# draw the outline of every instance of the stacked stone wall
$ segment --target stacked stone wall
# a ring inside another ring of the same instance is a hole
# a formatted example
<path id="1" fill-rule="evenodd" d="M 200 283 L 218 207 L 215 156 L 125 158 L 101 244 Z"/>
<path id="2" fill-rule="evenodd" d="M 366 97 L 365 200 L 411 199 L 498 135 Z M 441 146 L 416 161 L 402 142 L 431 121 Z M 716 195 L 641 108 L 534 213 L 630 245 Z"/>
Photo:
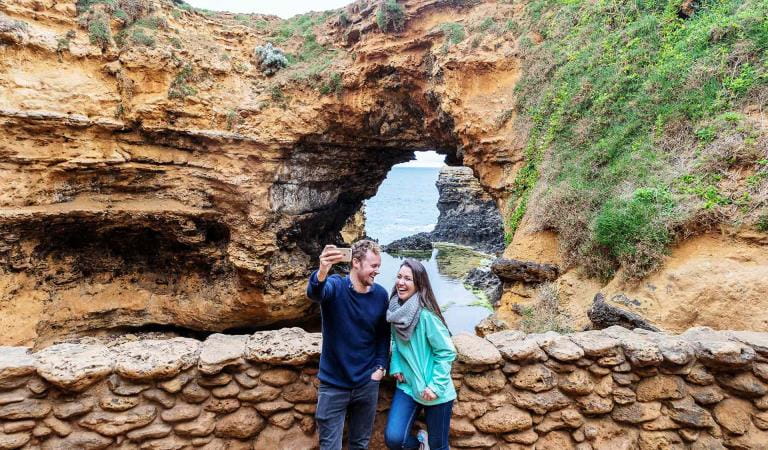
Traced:
<path id="1" fill-rule="evenodd" d="M 768 333 L 716 331 L 698 327 L 678 336 L 614 327 L 604 330 L 562 335 L 551 333 L 526 335 L 516 331 L 502 331 L 483 338 L 467 335 L 453 337 L 459 354 L 452 373 L 458 396 L 451 425 L 451 448 L 621 449 L 716 448 L 768 449 Z M 119 448 L 124 449 L 306 449 L 318 447 L 314 418 L 318 382 L 316 376 L 321 336 L 294 328 L 237 336 L 213 335 L 203 342 L 185 338 L 131 341 L 115 344 L 58 344 L 34 353 L 19 347 L 0 347 L 0 448 L 83 449 Z M 382 448 L 383 429 L 393 387 L 390 381 L 384 383 L 371 448 Z"/>

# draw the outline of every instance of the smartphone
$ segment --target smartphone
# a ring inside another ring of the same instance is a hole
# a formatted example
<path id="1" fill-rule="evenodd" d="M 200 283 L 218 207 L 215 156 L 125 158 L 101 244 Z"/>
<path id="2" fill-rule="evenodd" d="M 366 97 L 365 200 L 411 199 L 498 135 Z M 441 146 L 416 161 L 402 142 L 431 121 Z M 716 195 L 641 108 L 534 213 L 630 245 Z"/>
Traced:
<path id="1" fill-rule="evenodd" d="M 343 258 L 342 262 L 351 262 L 352 258 L 352 249 L 350 248 L 337 248 L 335 249 L 343 254 Z"/>

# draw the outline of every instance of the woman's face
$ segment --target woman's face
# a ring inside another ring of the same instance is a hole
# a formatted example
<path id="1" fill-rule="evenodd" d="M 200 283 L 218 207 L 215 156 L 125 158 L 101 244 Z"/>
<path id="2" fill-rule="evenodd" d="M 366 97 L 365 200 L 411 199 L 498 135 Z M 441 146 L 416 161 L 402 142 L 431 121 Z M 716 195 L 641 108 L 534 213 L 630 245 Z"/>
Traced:
<path id="1" fill-rule="evenodd" d="M 398 272 L 395 285 L 398 297 L 402 300 L 405 300 L 411 297 L 416 291 L 416 289 L 413 278 L 413 273 L 410 267 L 406 266 L 402 266 Z"/>

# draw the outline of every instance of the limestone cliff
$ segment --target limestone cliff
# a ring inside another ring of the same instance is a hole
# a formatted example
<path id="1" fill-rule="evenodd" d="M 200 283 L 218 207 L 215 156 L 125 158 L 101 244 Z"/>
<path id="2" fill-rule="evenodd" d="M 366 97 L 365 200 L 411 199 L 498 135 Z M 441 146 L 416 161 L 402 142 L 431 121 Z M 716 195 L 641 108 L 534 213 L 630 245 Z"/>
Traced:
<path id="1" fill-rule="evenodd" d="M 5 188 L 0 195 L 0 301 L 2 342 L 20 343 L 74 333 L 158 324 L 200 330 L 225 330 L 233 327 L 260 326 L 302 318 L 313 312 L 302 291 L 313 258 L 324 243 L 340 241 L 339 229 L 376 189 L 392 165 L 411 159 L 414 150 L 437 148 L 451 163 L 472 166 L 486 189 L 498 196 L 506 188 L 504 175 L 517 153 L 513 130 L 490 127 L 491 118 L 504 104 L 489 107 L 489 100 L 510 99 L 519 68 L 514 43 L 498 37 L 469 56 L 444 46 L 445 32 L 436 26 L 459 13 L 468 20 L 490 12 L 513 15 L 510 5 L 483 4 L 467 8 L 433 0 L 407 2 L 407 33 L 384 34 L 376 30 L 374 6 L 351 5 L 347 23 L 341 25 L 338 14 L 307 16 L 313 38 L 308 43 L 304 33 L 283 33 L 286 23 L 271 17 L 208 14 L 165 2 L 138 2 L 144 7 L 129 21 L 98 1 L 85 11 L 73 2 L 29 2 L 21 0 L 0 3 L 0 42 L 0 177 Z M 298 57 L 294 64 L 271 77 L 260 70 L 253 50 L 277 36 L 289 36 L 279 46 Z M 104 16 L 109 17 L 107 33 L 97 25 Z"/>
<path id="2" fill-rule="evenodd" d="M 536 22 L 553 16 L 520 2 L 409 0 L 400 3 L 402 14 L 387 18 L 377 13 L 380 4 L 361 0 L 340 11 L 302 16 L 290 20 L 197 11 L 182 3 L 156 0 L 74 1 L 7 0 L 0 3 L 0 203 L 0 343 L 48 342 L 59 336 L 155 325 L 211 331 L 289 323 L 316 313 L 303 295 L 304 281 L 322 244 L 341 241 L 340 229 L 375 191 L 392 165 L 411 159 L 415 150 L 436 149 L 453 165 L 469 166 L 486 192 L 496 200 L 514 238 L 506 253 L 539 245 L 538 233 L 556 231 L 562 244 L 553 258 L 573 255 L 590 223 L 556 221 L 567 208 L 579 208 L 584 198 L 563 197 L 563 207 L 542 209 L 555 171 L 536 184 L 537 162 L 556 168 L 578 162 L 547 159 L 536 151 L 551 143 L 555 132 L 537 132 L 543 116 L 529 116 L 530 92 L 555 69 L 541 64 L 558 35 L 536 32 Z M 574 291 L 595 293 L 592 278 L 574 278 L 585 259 L 565 258 L 563 280 L 572 280 Z M 267 67 L 254 49 L 272 42 L 286 53 L 285 63 Z M 753 163 L 742 173 L 757 177 L 753 186 L 738 178 L 756 199 L 766 183 Z M 764 134 L 747 135 L 731 127 L 750 147 L 764 142 Z M 562 135 L 590 140 L 589 123 Z M 640 190 L 640 199 L 666 200 L 664 192 Z M 743 105 L 751 120 L 760 117 L 759 101 Z M 718 136 L 720 121 L 695 136 Z M 679 226 L 679 240 L 701 230 Z M 545 117 L 563 118 L 564 103 Z M 763 233 L 748 246 L 764 250 Z M 761 306 L 766 299 L 749 295 L 748 303 Z M 625 260 L 606 254 L 611 268 Z M 601 160 L 589 161 L 600 176 Z M 621 30 L 621 23 L 595 29 Z M 578 100 L 591 96 L 585 84 Z M 760 214 L 760 208 L 751 208 L 749 218 Z M 518 108 L 521 94 L 529 105 Z M 711 145 L 700 154 L 712 155 Z M 561 101 L 555 96 L 541 103 Z"/>

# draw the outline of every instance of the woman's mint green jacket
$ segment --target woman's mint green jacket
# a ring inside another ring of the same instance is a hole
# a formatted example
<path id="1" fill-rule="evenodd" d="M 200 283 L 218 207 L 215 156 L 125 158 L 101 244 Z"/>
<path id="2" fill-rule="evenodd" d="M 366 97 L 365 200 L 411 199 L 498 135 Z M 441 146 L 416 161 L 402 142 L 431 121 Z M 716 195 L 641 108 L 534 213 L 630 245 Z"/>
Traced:
<path id="1" fill-rule="evenodd" d="M 390 374 L 401 373 L 405 379 L 404 383 L 397 382 L 397 387 L 409 395 L 417 402 L 424 405 L 432 405 L 444 403 L 456 399 L 456 392 L 451 377 L 451 365 L 456 356 L 456 352 L 448 330 L 441 320 L 432 312 L 422 309 L 420 316 L 409 341 L 405 341 L 397 337 L 395 330 L 392 330 L 392 353 L 390 365 Z M 437 399 L 430 401 L 425 401 L 420 394 L 428 387 L 437 395 Z"/>

